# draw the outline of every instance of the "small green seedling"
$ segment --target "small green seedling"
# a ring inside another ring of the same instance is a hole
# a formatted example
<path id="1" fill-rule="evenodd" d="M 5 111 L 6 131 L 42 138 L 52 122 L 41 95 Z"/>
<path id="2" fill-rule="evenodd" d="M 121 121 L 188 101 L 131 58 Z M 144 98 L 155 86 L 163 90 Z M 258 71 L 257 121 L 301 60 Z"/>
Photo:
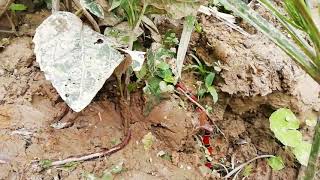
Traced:
<path id="1" fill-rule="evenodd" d="M 166 32 L 164 36 L 162 44 L 166 46 L 167 47 L 173 47 L 177 45 L 178 45 L 179 41 L 178 38 L 177 38 L 175 33 L 171 30 L 167 32 Z"/>
<path id="2" fill-rule="evenodd" d="M 311 149 L 311 144 L 307 142 L 302 139 L 302 135 L 300 131 L 298 131 L 299 125 L 299 121 L 294 114 L 290 109 L 282 108 L 280 108 L 271 115 L 269 119 L 270 121 L 270 129 L 274 132 L 275 136 L 281 143 L 290 148 L 297 159 L 302 165 L 307 166 L 309 156 Z"/>
<path id="3" fill-rule="evenodd" d="M 278 171 L 284 168 L 285 166 L 283 161 L 281 157 L 275 156 L 276 157 L 272 157 L 267 160 L 268 164 L 273 170 Z"/>
<path id="4" fill-rule="evenodd" d="M 45 160 L 40 160 L 39 164 L 41 165 L 39 166 L 45 169 L 51 167 L 52 163 L 52 161 L 47 159 Z"/>
<path id="5" fill-rule="evenodd" d="M 193 58 L 197 63 L 197 65 L 190 65 L 186 68 L 188 69 L 189 68 L 196 69 L 200 75 L 204 82 L 204 85 L 200 85 L 198 91 L 198 97 L 201 98 L 207 93 L 209 93 L 212 97 L 214 103 L 216 103 L 218 100 L 218 94 L 214 86 L 213 87 L 213 83 L 215 76 L 215 70 L 210 70 L 207 66 L 203 65 L 199 59 L 195 56 L 191 54 L 191 55 Z"/>
<path id="6" fill-rule="evenodd" d="M 23 11 L 27 9 L 27 8 L 28 7 L 23 4 L 18 4 L 12 3 L 9 7 L 10 10 L 14 12 L 19 11 Z"/>

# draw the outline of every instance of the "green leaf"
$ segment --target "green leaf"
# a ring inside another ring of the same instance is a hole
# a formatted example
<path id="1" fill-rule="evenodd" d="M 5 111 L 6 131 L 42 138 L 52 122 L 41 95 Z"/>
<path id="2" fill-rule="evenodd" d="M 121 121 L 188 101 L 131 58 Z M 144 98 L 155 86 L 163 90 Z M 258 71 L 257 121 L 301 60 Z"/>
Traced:
<path id="1" fill-rule="evenodd" d="M 164 81 L 161 81 L 159 84 L 159 85 L 161 92 L 164 92 L 162 93 L 167 92 L 173 92 L 174 90 L 174 89 L 173 85 L 168 84 Z"/>
<path id="2" fill-rule="evenodd" d="M 166 63 L 162 61 L 157 65 L 157 69 L 158 68 L 162 70 L 169 70 L 170 68 L 169 64 Z"/>
<path id="3" fill-rule="evenodd" d="M 169 30 L 169 31 L 165 33 L 162 44 L 163 44 L 167 47 L 172 48 L 170 47 L 175 47 L 179 42 L 178 38 L 177 38 L 175 33 L 171 30 Z"/>
<path id="4" fill-rule="evenodd" d="M 109 11 L 111 11 L 115 9 L 120 6 L 123 0 L 112 0 L 112 3 L 110 8 Z"/>
<path id="5" fill-rule="evenodd" d="M 278 171 L 284 168 L 285 166 L 283 161 L 281 157 L 275 156 L 276 157 L 272 157 L 267 160 L 268 164 L 273 170 Z"/>
<path id="6" fill-rule="evenodd" d="M 270 121 L 270 128 L 274 133 L 277 139 L 283 144 L 287 146 L 294 147 L 299 145 L 302 141 L 302 134 L 298 131 L 297 130 L 299 127 L 299 122 L 291 110 L 284 108 L 280 108 L 271 115 L 269 119 Z"/>
<path id="7" fill-rule="evenodd" d="M 23 11 L 27 9 L 27 8 L 28 7 L 23 4 L 18 4 L 12 3 L 9 7 L 10 10 L 13 11 Z"/>
<path id="8" fill-rule="evenodd" d="M 208 74 L 205 79 L 205 85 L 207 88 L 211 86 L 212 86 L 213 80 L 214 80 L 215 74 L 211 72 L 211 73 Z"/>
<path id="9" fill-rule="evenodd" d="M 147 88 L 150 92 L 152 94 L 157 96 L 158 95 L 161 93 L 160 89 L 159 84 L 162 80 L 160 78 L 156 77 L 151 77 L 147 79 Z"/>
<path id="10" fill-rule="evenodd" d="M 139 71 L 134 72 L 136 76 L 138 79 L 138 81 L 142 80 L 147 74 L 148 71 L 147 66 L 144 62 L 144 64 L 142 66 L 141 70 Z"/>
<path id="11" fill-rule="evenodd" d="M 168 83 L 174 83 L 175 81 L 175 79 L 173 75 L 171 70 L 169 69 L 168 69 L 164 71 L 164 76 L 163 80 Z"/>
<path id="12" fill-rule="evenodd" d="M 204 97 L 202 96 L 208 91 L 206 89 L 202 88 L 200 88 L 197 93 L 198 97 L 200 98 Z"/>
<path id="13" fill-rule="evenodd" d="M 293 148 L 292 151 L 295 156 L 300 163 L 301 164 L 305 166 L 307 166 L 309 157 L 311 150 L 311 145 L 312 147 L 311 143 L 310 143 L 303 141 L 299 144 L 299 145 Z"/>
<path id="14" fill-rule="evenodd" d="M 41 161 L 39 163 L 41 167 L 46 169 L 47 168 L 51 167 L 52 163 L 52 161 L 47 159 L 43 160 L 39 160 Z"/>
<path id="15" fill-rule="evenodd" d="M 80 2 L 82 6 L 83 7 L 87 9 L 93 14 L 98 17 L 103 19 L 104 17 L 104 13 L 103 9 L 100 4 L 99 4 L 94 0 L 80 0 Z"/>
<path id="16" fill-rule="evenodd" d="M 218 94 L 216 90 L 213 86 L 209 86 L 211 87 L 207 87 L 208 92 L 210 93 L 213 99 L 213 101 L 215 104 L 218 100 Z"/>

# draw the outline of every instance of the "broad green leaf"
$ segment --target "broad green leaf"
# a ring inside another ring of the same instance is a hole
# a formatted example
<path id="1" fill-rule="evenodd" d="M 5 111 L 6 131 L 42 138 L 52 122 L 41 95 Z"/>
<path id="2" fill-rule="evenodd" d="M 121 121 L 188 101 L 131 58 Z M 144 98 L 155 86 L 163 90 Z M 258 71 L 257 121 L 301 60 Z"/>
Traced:
<path id="1" fill-rule="evenodd" d="M 161 81 L 159 84 L 159 85 L 161 92 L 173 92 L 174 91 L 174 87 L 172 85 L 168 84 L 164 81 Z"/>
<path id="2" fill-rule="evenodd" d="M 211 73 L 208 74 L 205 79 L 205 85 L 207 88 L 211 86 L 212 86 L 213 80 L 214 80 L 215 74 L 211 72 Z"/>
<path id="3" fill-rule="evenodd" d="M 287 146 L 294 147 L 298 146 L 302 141 L 302 133 L 297 130 L 291 130 L 285 129 L 287 130 L 281 129 L 276 129 L 278 130 L 274 131 L 276 138 L 283 144 Z"/>
<path id="4" fill-rule="evenodd" d="M 18 4 L 12 3 L 9 7 L 10 10 L 13 11 L 23 11 L 27 9 L 27 8 L 28 7 L 23 4 Z"/>
<path id="5" fill-rule="evenodd" d="M 87 9 L 93 14 L 98 17 L 103 19 L 104 17 L 104 13 L 103 9 L 100 4 L 99 4 L 94 0 L 80 0 L 81 5 L 82 7 Z"/>
<path id="6" fill-rule="evenodd" d="M 159 61 L 161 62 L 157 65 L 157 69 L 158 68 L 162 70 L 169 70 L 170 68 L 169 64 L 166 63 L 162 61 Z"/>
<path id="7" fill-rule="evenodd" d="M 284 108 L 280 108 L 271 115 L 269 119 L 270 121 L 270 128 L 274 133 L 277 139 L 282 143 L 287 146 L 293 147 L 297 146 L 301 143 L 302 139 L 302 134 L 298 131 L 297 130 L 299 127 L 299 121 L 295 116 L 291 110 Z"/>
<path id="8" fill-rule="evenodd" d="M 215 104 L 218 100 L 218 94 L 216 90 L 213 86 L 209 86 L 211 87 L 207 87 L 208 92 L 209 92 L 213 99 L 213 101 Z"/>
<path id="9" fill-rule="evenodd" d="M 168 83 L 174 83 L 175 81 L 175 80 L 172 73 L 170 69 L 164 71 L 164 76 L 163 80 Z"/>
<path id="10" fill-rule="evenodd" d="M 106 37 L 94 31 L 88 26 L 84 24 L 76 15 L 68 12 L 57 12 L 49 16 L 37 29 L 33 41 L 35 44 L 35 49 L 36 59 L 41 69 L 45 74 L 47 81 L 49 79 L 61 97 L 74 111 L 79 112 L 88 105 L 107 80 L 111 75 L 116 67 L 122 62 L 123 56 L 116 50 L 111 47 Z"/>
<path id="11" fill-rule="evenodd" d="M 274 156 L 276 157 L 272 157 L 267 160 L 268 164 L 273 170 L 278 171 L 284 168 L 285 166 L 283 161 L 281 157 Z"/>
<path id="12" fill-rule="evenodd" d="M 264 34 L 281 48 L 291 57 L 304 69 L 316 80 L 320 81 L 320 72 L 318 68 L 300 49 L 283 34 L 271 24 L 269 23 L 263 18 L 253 10 L 246 5 L 243 1 L 239 0 L 219 0 L 221 4 L 231 10 L 236 14 L 244 19 Z"/>
<path id="13" fill-rule="evenodd" d="M 151 94 L 155 95 L 159 95 L 161 92 L 159 85 L 159 84 L 162 80 L 160 78 L 156 77 L 151 77 L 147 79 L 147 90 L 149 90 Z"/>
<path id="14" fill-rule="evenodd" d="M 307 166 L 309 157 L 311 150 L 311 145 L 312 147 L 311 143 L 310 143 L 303 141 L 299 144 L 299 145 L 293 148 L 292 151 L 295 156 L 300 163 L 305 166 Z"/>

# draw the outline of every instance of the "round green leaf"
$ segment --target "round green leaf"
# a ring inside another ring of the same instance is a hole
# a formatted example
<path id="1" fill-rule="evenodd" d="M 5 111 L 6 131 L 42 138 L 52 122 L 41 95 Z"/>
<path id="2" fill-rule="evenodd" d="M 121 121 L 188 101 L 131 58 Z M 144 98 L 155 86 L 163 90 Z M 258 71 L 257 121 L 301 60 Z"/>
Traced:
<path id="1" fill-rule="evenodd" d="M 272 157 L 267 160 L 269 165 L 273 170 L 278 171 L 284 168 L 285 166 L 283 161 L 281 157 L 275 157 L 277 156 L 273 157 Z"/>
<path id="2" fill-rule="evenodd" d="M 309 157 L 311 150 L 311 145 L 312 147 L 311 143 L 309 143 L 305 141 L 302 142 L 297 146 L 292 149 L 293 153 L 296 157 L 297 159 L 300 163 L 301 164 L 305 166 L 307 166 Z"/>

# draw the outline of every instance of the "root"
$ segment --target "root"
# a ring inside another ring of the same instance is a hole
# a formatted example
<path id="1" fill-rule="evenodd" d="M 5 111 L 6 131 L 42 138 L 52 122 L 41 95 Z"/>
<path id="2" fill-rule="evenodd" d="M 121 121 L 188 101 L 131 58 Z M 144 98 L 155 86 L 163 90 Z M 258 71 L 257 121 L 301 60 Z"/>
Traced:
<path id="1" fill-rule="evenodd" d="M 75 157 L 71 157 L 66 159 L 57 161 L 53 161 L 51 164 L 51 166 L 58 166 L 73 162 L 76 162 L 90 160 L 100 157 L 108 156 L 120 150 L 125 147 L 128 143 L 131 137 L 131 131 L 129 130 L 126 136 L 123 141 L 119 144 L 111 148 L 110 149 L 95 153 L 91 154 L 84 155 Z"/>
<path id="2" fill-rule="evenodd" d="M 74 156 L 61 160 L 53 161 L 47 160 L 41 161 L 43 162 L 49 162 L 44 165 L 44 164 L 39 161 L 35 164 L 33 164 L 33 169 L 38 172 L 43 170 L 44 169 L 56 166 L 60 166 L 69 163 L 76 162 L 80 162 L 95 159 L 101 157 L 108 156 L 122 149 L 129 143 L 131 136 L 131 132 L 129 128 L 130 123 L 128 118 L 125 114 L 125 112 L 121 114 L 123 120 L 124 132 L 125 136 L 121 143 L 109 149 L 103 150 L 99 152 L 92 153 L 83 155 Z M 75 120 L 74 119 L 79 116 L 80 113 L 75 113 L 70 110 L 62 119 L 66 118 Z M 127 112 L 128 107 L 127 103 L 120 100 L 120 107 L 121 111 L 122 113 L 122 109 Z M 99 115 L 100 120 L 101 119 L 101 115 Z"/>

